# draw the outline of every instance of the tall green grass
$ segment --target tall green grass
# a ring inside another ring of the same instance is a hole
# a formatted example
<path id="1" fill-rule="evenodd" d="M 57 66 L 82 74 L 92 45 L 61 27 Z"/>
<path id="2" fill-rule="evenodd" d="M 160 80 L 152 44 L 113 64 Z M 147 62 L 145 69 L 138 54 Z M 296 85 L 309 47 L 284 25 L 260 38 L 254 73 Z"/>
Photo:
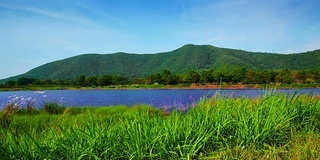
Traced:
<path id="1" fill-rule="evenodd" d="M 31 115 L 18 113 L 13 117 L 12 122 L 8 128 L 2 128 L 0 134 L 0 157 L 7 159 L 239 159 L 289 159 L 298 157 L 304 159 L 319 159 L 320 145 L 319 131 L 320 127 L 320 108 L 319 97 L 312 95 L 306 95 L 273 93 L 255 99 L 243 98 L 235 98 L 218 96 L 208 99 L 203 99 L 194 107 L 185 112 L 175 110 L 168 114 L 160 110 L 147 106 L 137 106 L 130 108 L 125 106 L 93 108 L 67 108 L 62 115 L 51 115 L 45 112 L 37 112 Z"/>

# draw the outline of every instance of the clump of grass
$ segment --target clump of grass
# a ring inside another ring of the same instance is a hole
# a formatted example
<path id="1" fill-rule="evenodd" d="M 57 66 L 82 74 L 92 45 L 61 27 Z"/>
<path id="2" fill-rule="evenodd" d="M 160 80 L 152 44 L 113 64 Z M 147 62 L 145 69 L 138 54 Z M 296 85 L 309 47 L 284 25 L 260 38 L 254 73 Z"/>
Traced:
<path id="1" fill-rule="evenodd" d="M 13 115 L 19 110 L 19 107 L 15 104 L 10 103 L 5 106 L 1 112 L 0 119 L 0 126 L 3 128 L 8 128 L 12 120 Z"/>
<path id="2" fill-rule="evenodd" d="M 34 113 L 36 111 L 35 106 L 35 100 L 34 99 L 30 99 L 29 102 L 28 100 L 26 106 L 27 104 L 27 113 Z"/>
<path id="3" fill-rule="evenodd" d="M 61 104 L 57 102 L 49 101 L 45 101 L 44 104 L 44 111 L 50 114 L 61 114 L 65 111 L 66 107 L 64 104 Z"/>
<path id="4" fill-rule="evenodd" d="M 61 97 L 60 100 L 56 100 L 55 97 L 51 98 L 50 98 L 46 95 L 42 96 L 45 98 L 43 106 L 44 111 L 50 114 L 63 114 L 66 108 L 66 106 L 64 102 L 64 97 Z"/>
<path id="5" fill-rule="evenodd" d="M 33 105 L 34 101 L 31 97 L 29 98 L 24 98 L 23 96 L 19 96 L 15 95 L 13 96 L 9 96 L 10 99 L 9 99 L 8 103 L 5 104 L 1 111 L 0 118 L 0 126 L 3 128 L 8 128 L 11 123 L 12 119 L 14 115 L 15 114 L 20 111 L 21 107 L 26 106 L 27 106 L 27 109 L 28 113 L 31 113 L 33 109 Z"/>

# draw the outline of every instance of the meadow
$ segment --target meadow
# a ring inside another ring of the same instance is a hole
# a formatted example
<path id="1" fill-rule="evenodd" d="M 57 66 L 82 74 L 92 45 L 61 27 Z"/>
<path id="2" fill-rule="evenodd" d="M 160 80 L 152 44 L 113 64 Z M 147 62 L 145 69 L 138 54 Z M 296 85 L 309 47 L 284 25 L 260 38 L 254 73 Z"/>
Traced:
<path id="1" fill-rule="evenodd" d="M 173 110 L 167 111 L 144 105 L 139 105 L 132 107 L 121 106 L 101 107 L 85 107 L 79 108 L 73 107 L 67 108 L 62 104 L 46 103 L 43 109 L 36 109 L 31 106 L 22 110 L 13 105 L 8 105 L 1 113 L 0 121 L 1 126 L 0 133 L 0 157 L 4 159 L 320 159 L 320 153 L 320 97 L 312 94 L 304 95 L 295 94 L 291 95 L 275 92 L 271 92 L 254 99 L 240 97 L 236 98 L 221 96 L 217 95 L 208 99 L 202 99 L 196 106 L 192 106 L 186 111 Z"/>

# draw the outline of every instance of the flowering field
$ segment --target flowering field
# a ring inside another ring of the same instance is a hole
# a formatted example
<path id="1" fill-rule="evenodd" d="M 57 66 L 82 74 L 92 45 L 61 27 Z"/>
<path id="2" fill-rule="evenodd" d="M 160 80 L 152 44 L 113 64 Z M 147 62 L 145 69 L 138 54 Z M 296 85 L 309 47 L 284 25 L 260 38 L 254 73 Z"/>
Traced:
<path id="1" fill-rule="evenodd" d="M 1 111 L 0 156 L 5 159 L 113 159 L 320 159 L 320 108 L 319 97 L 312 95 L 289 95 L 278 93 L 271 93 L 259 98 L 252 99 L 248 98 L 235 98 L 216 96 L 209 99 L 202 99 L 196 106 L 192 106 L 188 111 L 175 111 L 167 112 L 147 106 L 141 105 L 133 107 L 120 106 L 95 108 L 91 107 L 81 108 L 67 108 L 59 101 L 51 101 L 43 105 L 49 105 L 51 109 L 34 109 L 30 100 L 30 106 L 20 110 L 18 103 L 9 104 Z"/>

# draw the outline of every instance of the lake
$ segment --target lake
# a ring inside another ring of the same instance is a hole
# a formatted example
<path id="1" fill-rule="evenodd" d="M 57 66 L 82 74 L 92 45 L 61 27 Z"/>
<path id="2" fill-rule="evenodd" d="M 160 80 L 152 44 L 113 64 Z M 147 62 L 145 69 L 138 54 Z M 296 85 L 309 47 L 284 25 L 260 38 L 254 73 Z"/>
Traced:
<path id="1" fill-rule="evenodd" d="M 51 101 L 61 103 L 63 103 L 68 106 L 74 106 L 78 107 L 85 106 L 105 106 L 122 105 L 131 106 L 139 104 L 147 104 L 155 107 L 168 109 L 173 108 L 185 108 L 198 102 L 202 98 L 211 97 L 217 93 L 221 95 L 235 97 L 243 96 L 244 97 L 257 97 L 262 95 L 269 91 L 259 89 L 239 90 L 235 89 L 229 90 L 216 90 L 194 89 L 143 89 L 139 90 L 60 90 L 38 91 L 18 91 L 0 92 L 0 102 L 1 108 L 10 101 L 10 100 L 21 104 L 21 106 L 26 106 L 26 102 L 33 100 L 36 107 L 43 106 L 43 101 Z M 313 89 L 300 89 L 298 94 L 305 93 L 312 93 L 320 96 L 320 89 L 315 88 Z M 284 92 L 290 94 L 294 93 L 296 91 L 291 89 L 284 90 L 277 90 L 277 92 Z"/>

